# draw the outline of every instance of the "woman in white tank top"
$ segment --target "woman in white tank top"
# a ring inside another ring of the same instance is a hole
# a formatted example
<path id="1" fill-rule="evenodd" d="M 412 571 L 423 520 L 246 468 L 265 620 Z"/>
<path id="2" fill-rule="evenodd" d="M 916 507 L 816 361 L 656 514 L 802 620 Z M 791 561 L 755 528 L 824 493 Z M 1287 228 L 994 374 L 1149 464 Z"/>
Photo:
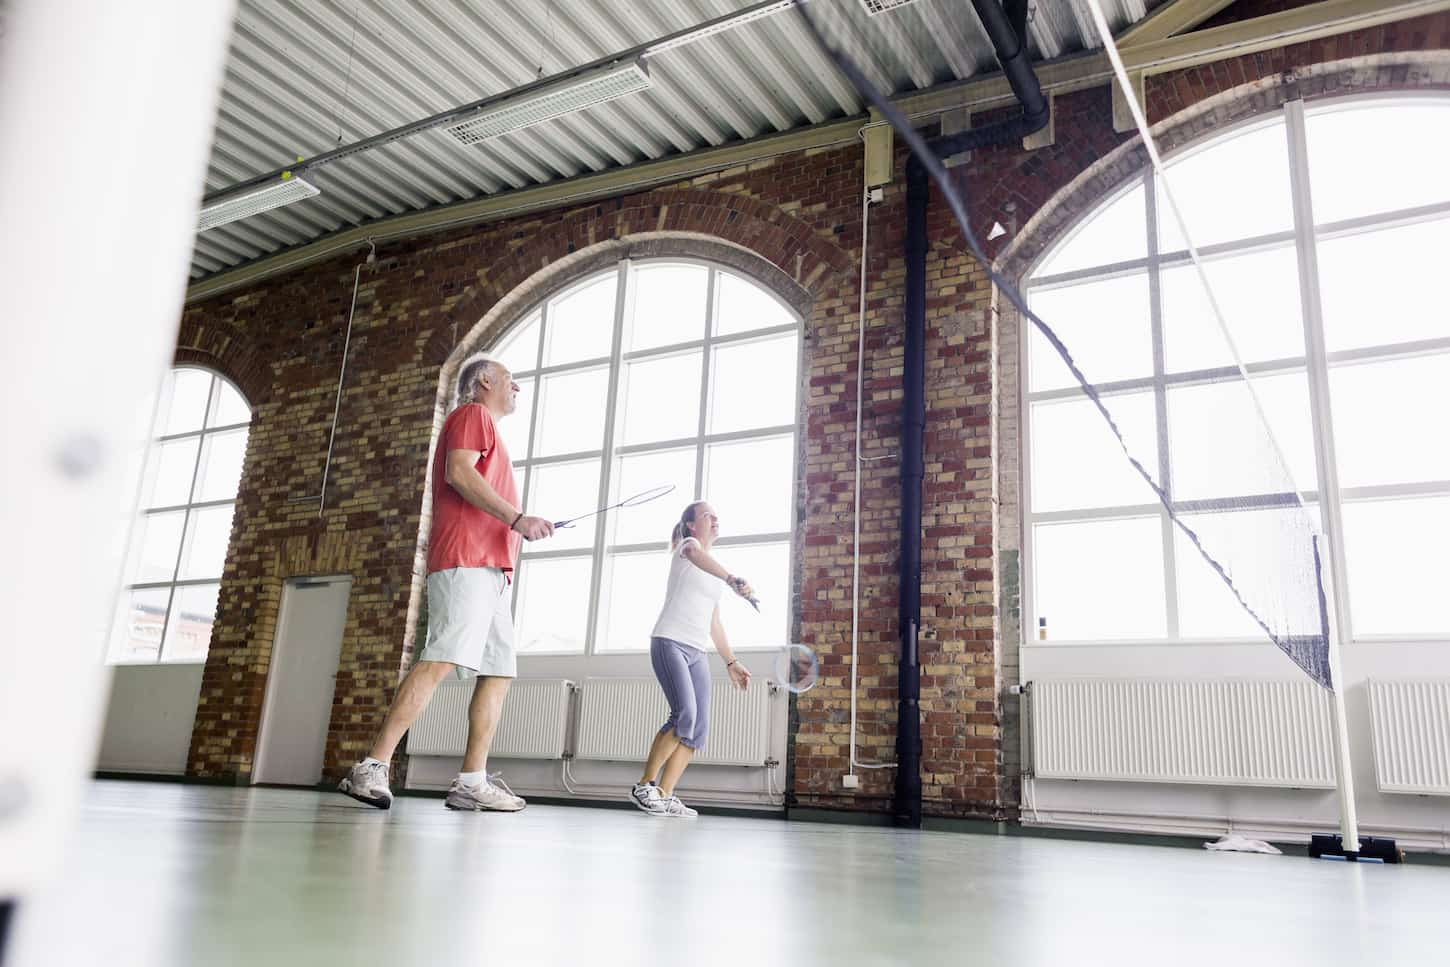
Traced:
<path id="1" fill-rule="evenodd" d="M 688 506 L 675 526 L 671 541 L 671 560 L 664 606 L 651 634 L 651 663 L 669 704 L 670 715 L 653 742 L 642 777 L 631 791 L 631 800 L 641 809 L 655 816 L 691 817 L 697 814 L 674 795 L 675 786 L 694 753 L 703 743 L 708 727 L 710 678 L 706 647 L 711 641 L 726 663 L 726 670 L 736 687 L 745 689 L 751 674 L 733 655 L 720 619 L 718 601 L 726 586 L 745 599 L 753 598 L 753 590 L 743 578 L 735 577 L 708 552 L 719 533 L 719 519 L 710 505 L 701 500 Z"/>

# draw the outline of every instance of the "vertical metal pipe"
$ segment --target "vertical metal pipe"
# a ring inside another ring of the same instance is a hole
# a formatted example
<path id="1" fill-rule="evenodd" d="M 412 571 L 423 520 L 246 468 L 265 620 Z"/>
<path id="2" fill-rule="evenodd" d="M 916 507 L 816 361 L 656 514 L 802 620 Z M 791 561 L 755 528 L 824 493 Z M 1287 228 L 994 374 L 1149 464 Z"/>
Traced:
<path id="1" fill-rule="evenodd" d="M 345 340 L 335 398 L 335 405 L 319 496 L 319 504 L 318 517 L 322 517 L 325 509 L 326 489 L 334 447 L 340 409 L 340 401 L 344 386 L 347 361 L 361 271 L 364 263 L 359 263 L 355 271 L 355 277 L 346 329 Z"/>
<path id="2" fill-rule="evenodd" d="M 925 352 L 925 266 L 927 247 L 928 176 L 924 168 L 913 159 L 906 168 L 907 206 L 904 349 L 900 471 L 901 493 L 898 624 L 901 643 L 898 680 L 897 764 L 893 809 L 894 825 L 919 829 L 922 817 L 920 698 L 920 678 L 917 646 L 920 620 L 921 547 L 924 462 L 923 439 L 926 416 L 924 388 Z"/>

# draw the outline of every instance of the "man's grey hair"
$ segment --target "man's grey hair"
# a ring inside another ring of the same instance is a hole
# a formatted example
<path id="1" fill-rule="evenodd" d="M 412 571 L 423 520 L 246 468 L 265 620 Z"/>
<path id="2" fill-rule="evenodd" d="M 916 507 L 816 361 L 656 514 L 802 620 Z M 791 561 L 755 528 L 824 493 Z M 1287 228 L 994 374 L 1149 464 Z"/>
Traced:
<path id="1" fill-rule="evenodd" d="M 479 379 L 486 371 L 493 375 L 497 370 L 497 364 L 490 359 L 479 357 L 465 363 L 459 374 L 457 388 L 458 405 L 474 402 L 477 383 Z"/>

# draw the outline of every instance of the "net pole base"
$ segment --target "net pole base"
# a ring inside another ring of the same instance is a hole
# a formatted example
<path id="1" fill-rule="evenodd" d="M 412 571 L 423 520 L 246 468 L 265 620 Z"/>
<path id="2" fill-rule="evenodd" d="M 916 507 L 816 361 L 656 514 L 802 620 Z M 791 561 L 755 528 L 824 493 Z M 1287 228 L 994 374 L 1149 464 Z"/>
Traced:
<path id="1" fill-rule="evenodd" d="M 4 963 L 6 956 L 7 941 L 9 940 L 14 920 L 14 913 L 17 901 L 9 899 L 0 900 L 0 964 Z"/>
<path id="2" fill-rule="evenodd" d="M 1377 837 L 1359 837 L 1359 851 L 1345 850 L 1341 836 L 1337 834 L 1312 834 L 1308 850 L 1309 857 L 1316 859 L 1338 859 L 1350 862 L 1371 861 L 1393 864 L 1403 863 L 1404 852 L 1398 849 L 1393 838 Z"/>

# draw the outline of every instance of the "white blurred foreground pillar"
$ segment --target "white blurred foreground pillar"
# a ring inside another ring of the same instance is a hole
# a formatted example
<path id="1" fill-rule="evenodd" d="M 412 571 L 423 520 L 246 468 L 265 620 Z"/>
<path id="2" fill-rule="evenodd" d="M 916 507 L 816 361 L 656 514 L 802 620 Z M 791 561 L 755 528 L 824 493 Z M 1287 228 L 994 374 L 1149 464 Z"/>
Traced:
<path id="1" fill-rule="evenodd" d="M 142 471 L 137 460 L 175 343 L 234 8 L 233 0 L 11 0 L 0 24 L 0 322 L 5 347 L 0 369 L 4 469 L 0 476 L 0 605 L 6 623 L 0 641 L 0 904 L 15 904 L 55 875 L 91 774 L 110 681 L 103 654 L 118 595 L 122 550 Z M 10 931 L 25 917 L 21 901 Z"/>

